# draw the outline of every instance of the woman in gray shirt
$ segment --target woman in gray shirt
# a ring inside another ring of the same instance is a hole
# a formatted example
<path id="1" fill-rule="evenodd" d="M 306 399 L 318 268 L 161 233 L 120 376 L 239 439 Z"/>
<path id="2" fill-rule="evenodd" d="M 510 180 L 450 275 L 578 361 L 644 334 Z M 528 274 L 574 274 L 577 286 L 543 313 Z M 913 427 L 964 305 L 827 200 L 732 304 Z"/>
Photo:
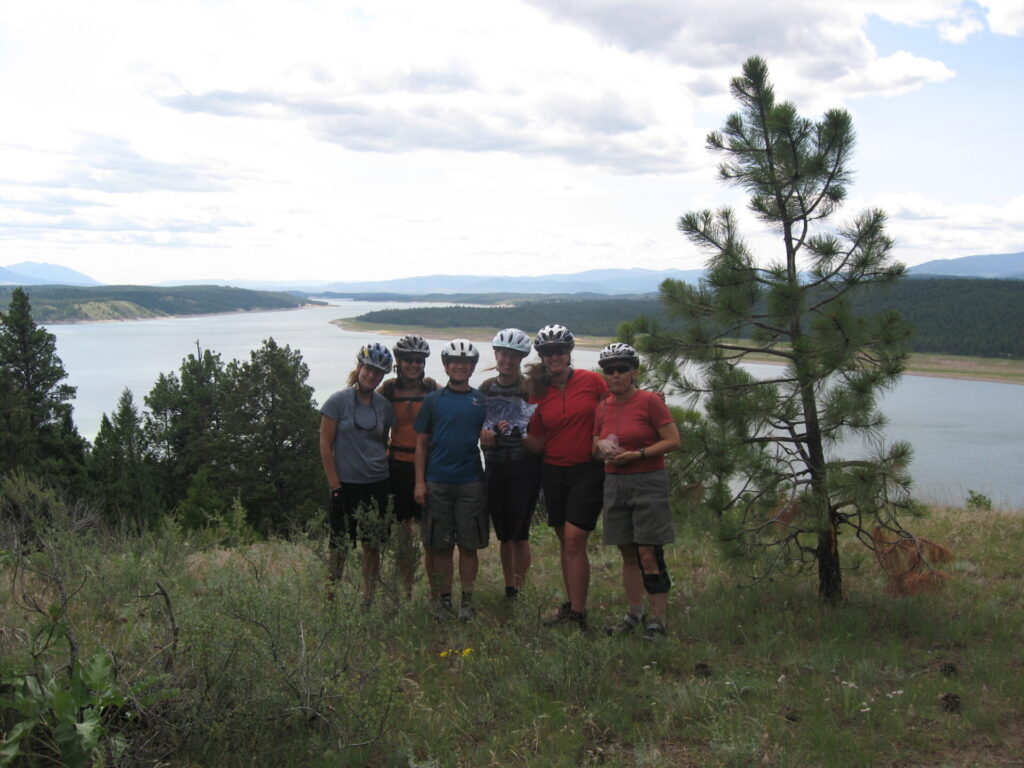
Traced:
<path id="1" fill-rule="evenodd" d="M 341 579 L 349 547 L 354 547 L 358 537 L 363 546 L 362 583 L 364 605 L 369 605 L 373 599 L 380 570 L 380 548 L 389 535 L 392 516 L 388 464 L 386 449 L 389 433 L 395 422 L 394 412 L 389 401 L 375 391 L 385 374 L 391 371 L 393 361 L 391 352 L 378 342 L 362 346 L 357 356 L 357 366 L 350 374 L 347 388 L 334 393 L 321 407 L 320 454 L 330 492 L 330 578 L 334 581 Z"/>

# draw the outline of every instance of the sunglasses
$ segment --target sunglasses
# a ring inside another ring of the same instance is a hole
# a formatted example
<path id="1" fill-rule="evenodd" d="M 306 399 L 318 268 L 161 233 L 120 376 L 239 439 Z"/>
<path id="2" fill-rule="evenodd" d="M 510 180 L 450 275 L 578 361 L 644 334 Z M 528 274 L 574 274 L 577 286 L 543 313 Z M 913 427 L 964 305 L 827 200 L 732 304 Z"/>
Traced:
<path id="1" fill-rule="evenodd" d="M 568 353 L 568 347 L 557 346 L 559 347 L 547 347 L 538 349 L 538 354 L 542 357 L 560 356 Z"/>
<path id="2" fill-rule="evenodd" d="M 353 423 L 355 428 L 361 431 L 371 432 L 376 430 L 378 426 L 377 410 L 371 406 L 364 405 L 361 403 L 357 403 L 353 413 Z"/>
<path id="3" fill-rule="evenodd" d="M 622 374 L 634 370 L 632 366 L 626 365 L 608 365 L 603 368 L 603 372 L 606 374 Z"/>
<path id="4" fill-rule="evenodd" d="M 410 364 L 425 364 L 425 357 L 419 356 L 405 356 L 398 359 L 400 360 L 398 361 Z"/>

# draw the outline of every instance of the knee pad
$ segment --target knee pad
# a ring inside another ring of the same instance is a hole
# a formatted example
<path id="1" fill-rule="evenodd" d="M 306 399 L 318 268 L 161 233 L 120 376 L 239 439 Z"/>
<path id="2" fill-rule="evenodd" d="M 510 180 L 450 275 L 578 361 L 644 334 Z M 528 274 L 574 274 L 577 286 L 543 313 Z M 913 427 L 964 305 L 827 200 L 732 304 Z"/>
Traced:
<path id="1" fill-rule="evenodd" d="M 655 574 L 643 573 L 643 583 L 645 590 L 648 594 L 663 594 L 669 592 L 671 585 L 671 580 L 668 574 L 663 552 L 663 547 L 657 545 L 655 552 L 659 573 Z"/>
<path id="2" fill-rule="evenodd" d="M 643 574 L 643 584 L 645 589 L 648 594 L 663 594 L 669 592 L 671 585 L 671 580 L 667 572 L 663 571 L 657 574 Z"/>

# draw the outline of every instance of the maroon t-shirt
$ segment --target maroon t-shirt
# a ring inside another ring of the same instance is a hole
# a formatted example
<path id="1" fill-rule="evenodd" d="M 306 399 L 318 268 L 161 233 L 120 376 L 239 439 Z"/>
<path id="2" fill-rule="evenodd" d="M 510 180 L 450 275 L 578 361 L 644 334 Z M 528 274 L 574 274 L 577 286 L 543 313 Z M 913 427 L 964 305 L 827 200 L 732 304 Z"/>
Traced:
<path id="1" fill-rule="evenodd" d="M 560 466 L 570 466 L 592 461 L 591 452 L 595 408 L 607 392 L 607 386 L 603 376 L 585 370 L 573 369 L 564 389 L 550 385 L 544 397 L 538 400 L 531 398 L 530 402 L 538 405 L 528 425 L 528 433 L 544 440 L 543 459 L 545 463 Z"/>
<path id="2" fill-rule="evenodd" d="M 659 429 L 674 420 L 667 406 L 657 394 L 643 390 L 637 390 L 627 401 L 619 402 L 611 393 L 599 403 L 595 413 L 594 435 L 601 440 L 615 434 L 623 451 L 636 451 L 660 441 Z M 605 471 L 614 474 L 627 474 L 654 471 L 665 467 L 664 455 L 640 459 L 621 465 L 605 464 Z"/>

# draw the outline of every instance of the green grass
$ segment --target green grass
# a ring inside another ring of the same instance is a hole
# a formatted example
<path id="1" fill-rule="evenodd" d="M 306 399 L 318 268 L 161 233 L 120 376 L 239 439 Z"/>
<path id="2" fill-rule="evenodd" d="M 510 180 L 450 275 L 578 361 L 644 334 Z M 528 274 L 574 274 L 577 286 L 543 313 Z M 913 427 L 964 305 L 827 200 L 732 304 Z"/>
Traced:
<path id="1" fill-rule="evenodd" d="M 535 564 L 531 583 L 517 603 L 504 601 L 495 546 L 484 552 L 476 594 L 478 621 L 436 624 L 427 614 L 422 581 L 411 603 L 393 599 L 391 572 L 373 609 L 360 610 L 357 586 L 349 576 L 331 601 L 324 590 L 323 540 L 271 541 L 233 549 L 216 549 L 206 536 L 167 530 L 117 542 L 75 535 L 54 546 L 73 588 L 68 614 L 83 658 L 105 648 L 114 658 L 118 684 L 130 694 L 131 704 L 107 717 L 108 730 L 125 738 L 125 751 L 110 764 L 154 765 L 558 766 L 1010 766 L 1024 754 L 1024 668 L 1021 578 L 1024 573 L 1024 515 L 942 509 L 914 525 L 915 532 L 951 546 L 958 555 L 949 589 L 940 594 L 898 598 L 887 595 L 873 563 L 847 544 L 846 603 L 833 609 L 817 603 L 812 577 L 787 578 L 750 587 L 724 565 L 709 534 L 699 524 L 684 522 L 668 560 L 675 584 L 670 603 L 670 639 L 654 646 L 634 637 L 607 638 L 600 630 L 623 612 L 616 551 L 592 541 L 591 634 L 545 629 L 541 619 L 562 599 L 555 538 L 541 525 L 534 529 Z M 7 555 L 0 601 L 0 653 L 5 678 L 34 669 L 33 655 L 59 666 L 69 653 L 59 633 L 47 643 L 45 631 L 53 622 L 28 608 L 32 599 L 44 607 L 59 602 L 53 579 L 16 569 Z M 950 693 L 960 696 L 960 712 L 945 712 L 939 698 Z M 28 559 L 41 569 L 53 562 L 37 552 Z M 158 594 L 157 580 L 167 590 L 169 604 Z"/>

